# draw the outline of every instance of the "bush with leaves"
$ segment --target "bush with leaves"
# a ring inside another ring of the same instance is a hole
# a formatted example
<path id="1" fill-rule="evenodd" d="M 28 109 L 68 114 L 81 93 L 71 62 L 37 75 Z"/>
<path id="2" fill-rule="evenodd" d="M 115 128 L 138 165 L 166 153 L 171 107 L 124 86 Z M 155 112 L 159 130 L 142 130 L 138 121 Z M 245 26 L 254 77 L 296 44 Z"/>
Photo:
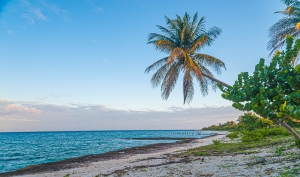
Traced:
<path id="1" fill-rule="evenodd" d="M 251 112 L 248 112 L 241 116 L 240 115 L 237 121 L 238 121 L 237 128 L 240 130 L 253 130 L 263 128 L 270 128 L 274 126 L 273 122 L 270 120 L 263 118 L 260 117 L 256 115 Z"/>
<path id="2" fill-rule="evenodd" d="M 206 127 L 203 127 L 202 130 L 210 130 L 227 131 L 235 130 L 237 125 L 236 124 L 234 121 L 226 121 L 228 122 L 221 124 L 220 122 L 219 125 L 214 125 Z"/>
<path id="3" fill-rule="evenodd" d="M 242 142 L 248 142 L 255 141 L 259 141 L 271 136 L 289 136 L 290 134 L 287 130 L 281 127 L 277 128 L 265 129 L 258 129 L 251 131 L 246 130 L 242 131 L 242 134 L 245 135 L 241 138 Z"/>
<path id="4" fill-rule="evenodd" d="M 265 64 L 265 60 L 262 58 L 256 66 L 253 76 L 249 76 L 248 72 L 243 72 L 238 75 L 238 79 L 233 86 L 224 87 L 220 84 L 217 85 L 223 93 L 222 96 L 223 98 L 234 102 L 232 106 L 237 109 L 244 111 L 253 111 L 258 115 L 269 119 L 276 123 L 281 123 L 295 138 L 300 139 L 300 136 L 285 122 L 287 121 L 300 122 L 300 65 L 297 65 L 295 68 L 291 66 L 291 62 L 297 55 L 300 48 L 300 39 L 296 40 L 294 47 L 293 44 L 293 36 L 288 36 L 286 40 L 286 51 L 278 52 L 275 54 L 269 66 Z"/>
<path id="5" fill-rule="evenodd" d="M 239 137 L 239 132 L 235 131 L 236 132 L 233 132 L 229 134 L 226 135 L 226 137 L 230 138 L 232 140 Z"/>

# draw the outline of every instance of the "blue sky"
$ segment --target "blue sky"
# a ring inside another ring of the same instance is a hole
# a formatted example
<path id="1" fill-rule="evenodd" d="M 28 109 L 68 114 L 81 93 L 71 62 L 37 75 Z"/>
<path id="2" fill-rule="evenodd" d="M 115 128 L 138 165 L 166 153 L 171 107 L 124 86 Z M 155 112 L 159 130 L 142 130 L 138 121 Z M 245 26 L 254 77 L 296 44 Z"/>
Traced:
<path id="1" fill-rule="evenodd" d="M 0 55 L 1 59 L 0 72 L 0 131 L 76 130 L 119 129 L 180 129 L 195 128 L 229 120 L 236 120 L 238 115 L 243 114 L 230 107 L 231 103 L 221 98 L 220 92 L 210 91 L 208 96 L 204 97 L 200 94 L 200 89 L 196 87 L 193 102 L 183 106 L 182 83 L 180 78 L 168 101 L 161 100 L 160 93 L 160 88 L 153 89 L 150 84 L 151 74 L 144 74 L 145 68 L 157 60 L 166 56 L 147 43 L 147 35 L 152 32 L 160 32 L 155 25 L 165 25 L 164 15 L 174 19 L 176 13 L 182 16 L 186 11 L 192 15 L 197 12 L 202 16 L 206 16 L 206 28 L 217 26 L 222 28 L 222 33 L 212 46 L 200 52 L 212 55 L 224 61 L 228 70 L 215 77 L 229 84 L 233 84 L 240 72 L 247 71 L 251 73 L 261 57 L 270 62 L 266 48 L 268 37 L 268 28 L 283 16 L 273 13 L 286 7 L 278 0 L 269 1 L 265 0 L 246 1 L 234 0 L 223 1 L 211 0 L 166 0 L 162 1 L 156 0 L 111 0 L 107 1 L 85 0 L 68 1 L 52 0 L 8 0 L 0 2 Z M 170 115 L 177 118 L 174 124 L 170 124 Z M 214 108 L 215 115 L 205 114 Z M 184 116 L 185 111 L 195 113 Z M 65 120 L 66 124 L 58 126 Z M 97 121 L 86 121 L 93 118 Z M 123 120 L 129 124 L 122 123 Z"/>

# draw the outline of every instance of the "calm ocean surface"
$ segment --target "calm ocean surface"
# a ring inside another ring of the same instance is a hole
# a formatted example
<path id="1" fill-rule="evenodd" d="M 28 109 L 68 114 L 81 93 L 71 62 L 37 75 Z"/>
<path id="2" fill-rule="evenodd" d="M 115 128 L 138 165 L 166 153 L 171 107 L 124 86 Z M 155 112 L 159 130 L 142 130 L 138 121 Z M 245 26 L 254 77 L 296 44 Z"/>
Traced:
<path id="1" fill-rule="evenodd" d="M 123 138 L 147 138 L 170 137 L 202 138 L 209 135 L 208 131 L 199 135 L 194 131 L 173 131 L 169 130 L 167 131 L 93 131 L 71 132 L 48 132 L 4 133 L 0 133 L 0 173 L 12 171 L 25 167 L 29 165 L 38 164 L 49 162 L 53 162 L 70 158 L 91 154 L 99 154 L 120 149 L 159 143 L 174 143 L 174 140 L 127 140 Z"/>

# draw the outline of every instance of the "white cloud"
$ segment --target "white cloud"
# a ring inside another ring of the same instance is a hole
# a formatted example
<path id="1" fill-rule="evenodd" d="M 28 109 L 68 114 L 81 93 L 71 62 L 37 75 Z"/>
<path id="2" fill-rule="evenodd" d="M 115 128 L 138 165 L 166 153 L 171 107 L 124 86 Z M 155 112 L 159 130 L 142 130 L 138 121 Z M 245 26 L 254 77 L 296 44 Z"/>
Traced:
<path id="1" fill-rule="evenodd" d="M 32 11 L 31 12 L 40 20 L 42 20 L 47 21 L 48 20 L 46 16 L 40 11 L 42 10 L 38 8 L 34 8 L 30 10 Z"/>
<path id="2" fill-rule="evenodd" d="M 66 10 L 60 8 L 55 4 L 50 3 L 45 1 L 46 0 L 39 0 L 39 1 L 42 5 L 42 6 L 48 10 L 48 11 L 53 12 L 58 16 L 62 18 L 63 20 L 68 21 L 72 21 L 66 16 L 67 12 Z"/>
<path id="3" fill-rule="evenodd" d="M 32 115 L 33 114 L 38 115 L 36 114 L 40 114 L 43 112 L 35 108 L 31 107 L 26 107 L 22 105 L 12 104 L 9 103 L 3 107 L 2 108 L 1 110 L 0 108 L 0 115 L 6 115 L 21 114 L 23 115 L 28 114 Z"/>
<path id="4" fill-rule="evenodd" d="M 34 3 L 27 0 L 22 0 L 19 7 L 18 11 L 23 11 L 22 18 L 23 18 L 28 22 L 26 23 L 34 24 L 36 20 L 37 21 L 39 20 L 46 21 L 48 20 L 48 16 L 46 15 L 51 15 L 51 13 L 56 15 L 66 21 L 70 21 L 70 19 L 66 16 L 67 12 L 66 10 L 60 8 L 55 4 L 50 3 L 45 0 L 36 0 Z"/>
<path id="5" fill-rule="evenodd" d="M 12 34 L 14 33 L 10 30 L 8 30 L 7 32 L 8 34 Z"/>
<path id="6" fill-rule="evenodd" d="M 104 9 L 96 5 L 95 4 L 94 0 L 83 0 L 93 8 L 93 12 L 96 13 L 104 14 L 102 13 L 104 13 Z"/>
<path id="7" fill-rule="evenodd" d="M 72 106 L 62 106 L 47 104 L 43 104 L 36 102 L 13 101 L 7 100 L 0 100 L 0 131 L 39 131 L 62 130 L 103 130 L 126 129 L 197 129 L 214 124 L 223 123 L 230 120 L 235 120 L 243 113 L 229 106 L 223 107 L 190 108 L 172 111 L 157 111 L 153 110 L 149 111 L 121 110 L 112 109 L 102 105 L 90 105 L 72 104 Z M 23 120 L 22 125 L 15 123 L 18 119 Z"/>

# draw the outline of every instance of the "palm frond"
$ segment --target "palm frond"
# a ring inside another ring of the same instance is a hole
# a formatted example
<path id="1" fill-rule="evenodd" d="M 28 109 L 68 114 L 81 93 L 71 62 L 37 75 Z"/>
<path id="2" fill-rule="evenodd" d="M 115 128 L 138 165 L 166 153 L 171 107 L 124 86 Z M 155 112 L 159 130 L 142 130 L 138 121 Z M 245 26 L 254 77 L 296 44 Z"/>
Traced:
<path id="1" fill-rule="evenodd" d="M 182 58 L 182 56 L 184 52 L 182 49 L 183 48 L 177 47 L 173 49 L 170 54 L 168 58 L 167 63 L 168 64 L 172 63 L 175 59 L 180 58 Z"/>
<path id="2" fill-rule="evenodd" d="M 200 69 L 203 74 L 210 75 L 210 76 L 214 77 L 211 71 L 203 65 L 201 63 L 197 63 L 197 65 Z"/>
<path id="3" fill-rule="evenodd" d="M 193 71 L 192 73 L 194 77 L 195 77 L 199 84 L 202 95 L 205 96 L 208 94 L 208 86 L 210 85 L 213 90 L 215 91 L 217 87 L 216 88 L 217 80 L 215 79 L 212 80 L 211 78 L 214 78 L 213 74 L 211 73 L 209 69 L 208 69 L 200 63 L 198 63 L 195 61 L 196 62 L 194 66 Z M 209 76 L 211 77 L 206 77 Z"/>
<path id="4" fill-rule="evenodd" d="M 297 0 L 280 0 L 287 6 L 300 6 L 300 2 Z"/>
<path id="5" fill-rule="evenodd" d="M 166 64 L 162 66 L 155 72 L 155 73 L 152 77 L 150 82 L 152 86 L 153 87 L 157 87 L 162 81 L 165 77 L 170 67 L 170 65 L 166 65 Z"/>
<path id="6" fill-rule="evenodd" d="M 285 10 L 281 11 L 277 11 L 274 13 L 278 13 L 289 16 L 294 14 L 294 13 L 296 10 L 296 8 L 292 6 L 288 6 Z"/>
<path id="7" fill-rule="evenodd" d="M 174 88 L 178 79 L 178 78 L 180 71 L 180 66 L 182 61 L 179 61 L 179 62 L 172 64 L 172 65 L 166 74 L 161 86 L 161 95 L 162 99 L 166 100 L 168 99 L 171 92 Z"/>
<path id="8" fill-rule="evenodd" d="M 192 71 L 193 72 L 195 77 L 200 80 L 203 80 L 202 70 L 200 68 L 198 64 L 194 61 L 193 60 L 193 65 L 194 66 L 190 67 Z"/>
<path id="9" fill-rule="evenodd" d="M 171 30 L 165 27 L 158 25 L 157 26 L 160 30 L 166 34 L 169 39 L 173 39 L 171 40 L 177 45 L 179 45 L 180 39 L 178 39 L 178 38 L 175 33 L 174 35 L 174 32 L 176 31 L 172 30 Z"/>
<path id="10" fill-rule="evenodd" d="M 281 48 L 286 44 L 286 40 L 285 40 L 287 35 L 291 35 L 291 36 L 295 37 L 295 38 L 300 36 L 300 33 L 293 27 L 282 31 L 275 36 L 275 35 L 271 38 L 267 45 L 267 48 L 271 51 L 269 55 L 270 56 L 277 50 Z"/>
<path id="11" fill-rule="evenodd" d="M 220 28 L 216 27 L 213 27 L 209 29 L 209 31 L 202 34 L 197 37 L 193 42 L 193 44 L 190 50 L 192 51 L 196 51 L 206 46 L 210 46 L 215 39 L 221 34 L 222 30 Z"/>
<path id="12" fill-rule="evenodd" d="M 222 69 L 223 67 L 226 71 L 226 68 L 225 63 L 219 59 L 216 58 L 212 56 L 205 54 L 196 53 L 193 57 L 196 59 L 194 60 L 198 63 L 202 63 L 200 64 L 211 67 L 217 74 L 221 74 L 222 73 Z"/>
<path id="13" fill-rule="evenodd" d="M 287 35 L 291 35 L 297 38 L 300 34 L 300 30 L 299 32 L 300 26 L 300 1 L 298 0 L 281 0 L 286 6 L 285 10 L 275 12 L 275 13 L 279 13 L 284 15 L 284 17 L 278 21 L 273 25 L 269 28 L 269 35 L 270 39 L 267 44 L 267 49 L 271 51 L 269 55 L 270 56 L 277 50 L 284 46 L 286 43 L 285 44 L 285 39 Z"/>
<path id="14" fill-rule="evenodd" d="M 174 32 L 177 37 L 176 38 L 180 37 L 179 36 L 178 34 L 180 34 L 180 29 L 176 20 L 171 20 L 169 17 L 165 16 L 166 22 L 169 28 Z"/>
<path id="15" fill-rule="evenodd" d="M 169 57 L 164 57 L 166 58 L 163 58 L 157 61 L 151 65 L 146 68 L 144 72 L 147 73 L 148 73 L 153 70 L 160 68 L 161 66 L 165 64 L 168 58 Z"/>
<path id="16" fill-rule="evenodd" d="M 183 87 L 184 103 L 190 103 L 192 101 L 194 93 L 193 79 L 191 74 L 190 70 L 186 70 L 184 74 Z"/>
<path id="17" fill-rule="evenodd" d="M 192 26 L 195 26 L 198 20 L 198 12 L 196 12 L 193 17 L 193 19 L 190 25 L 190 26 L 194 27 Z"/>
<path id="18" fill-rule="evenodd" d="M 296 24 L 300 21 L 300 16 L 298 17 L 286 17 L 281 19 L 269 28 L 269 37 L 271 37 L 275 36 L 282 31 L 285 31 L 287 29 L 294 28 Z"/>
<path id="19" fill-rule="evenodd" d="M 197 73 L 192 72 L 192 74 L 196 79 L 196 80 L 199 84 L 200 90 L 202 95 L 205 96 L 208 94 L 208 84 L 209 86 L 208 82 L 208 79 L 204 77 L 201 79 L 198 78 L 196 74 Z"/>
<path id="20" fill-rule="evenodd" d="M 201 34 L 206 32 L 205 29 L 205 17 L 201 17 L 201 18 L 195 27 L 195 28 L 192 35 L 194 36 L 194 40 L 195 38 L 195 36 L 199 36 Z"/>
<path id="21" fill-rule="evenodd" d="M 207 85 L 210 86 L 211 86 L 212 90 L 216 91 L 217 87 L 217 84 L 219 80 L 215 79 L 214 75 L 210 72 L 211 71 L 204 66 L 203 65 L 199 65 L 200 68 L 203 74 L 202 73 L 203 77 L 207 80 Z M 222 84 L 221 81 L 220 83 Z M 210 77 L 207 77 L 208 76 Z"/>
<path id="22" fill-rule="evenodd" d="M 173 42 L 171 43 L 176 44 L 176 40 L 175 42 L 172 38 L 167 37 L 167 36 L 155 33 L 150 33 L 148 36 L 148 43 L 153 43 L 153 41 L 163 40 Z"/>
<path id="23" fill-rule="evenodd" d="M 184 58 L 182 59 L 184 60 L 183 64 L 183 68 L 186 70 L 190 70 L 192 67 L 193 69 L 194 63 L 193 59 L 189 56 L 187 52 L 184 52 L 183 55 Z"/>
<path id="24" fill-rule="evenodd" d="M 208 36 L 208 42 L 207 40 L 206 46 L 210 46 L 215 39 L 217 39 L 217 37 L 221 34 L 222 30 L 221 28 L 215 26 L 211 28 L 207 31 L 206 35 Z"/>
<path id="25" fill-rule="evenodd" d="M 173 51 L 171 50 L 177 46 L 176 44 L 176 41 L 172 41 L 174 40 L 170 38 L 160 34 L 154 33 L 150 33 L 148 37 L 148 44 L 154 44 L 155 48 L 160 50 L 164 52 L 168 52 Z"/>

